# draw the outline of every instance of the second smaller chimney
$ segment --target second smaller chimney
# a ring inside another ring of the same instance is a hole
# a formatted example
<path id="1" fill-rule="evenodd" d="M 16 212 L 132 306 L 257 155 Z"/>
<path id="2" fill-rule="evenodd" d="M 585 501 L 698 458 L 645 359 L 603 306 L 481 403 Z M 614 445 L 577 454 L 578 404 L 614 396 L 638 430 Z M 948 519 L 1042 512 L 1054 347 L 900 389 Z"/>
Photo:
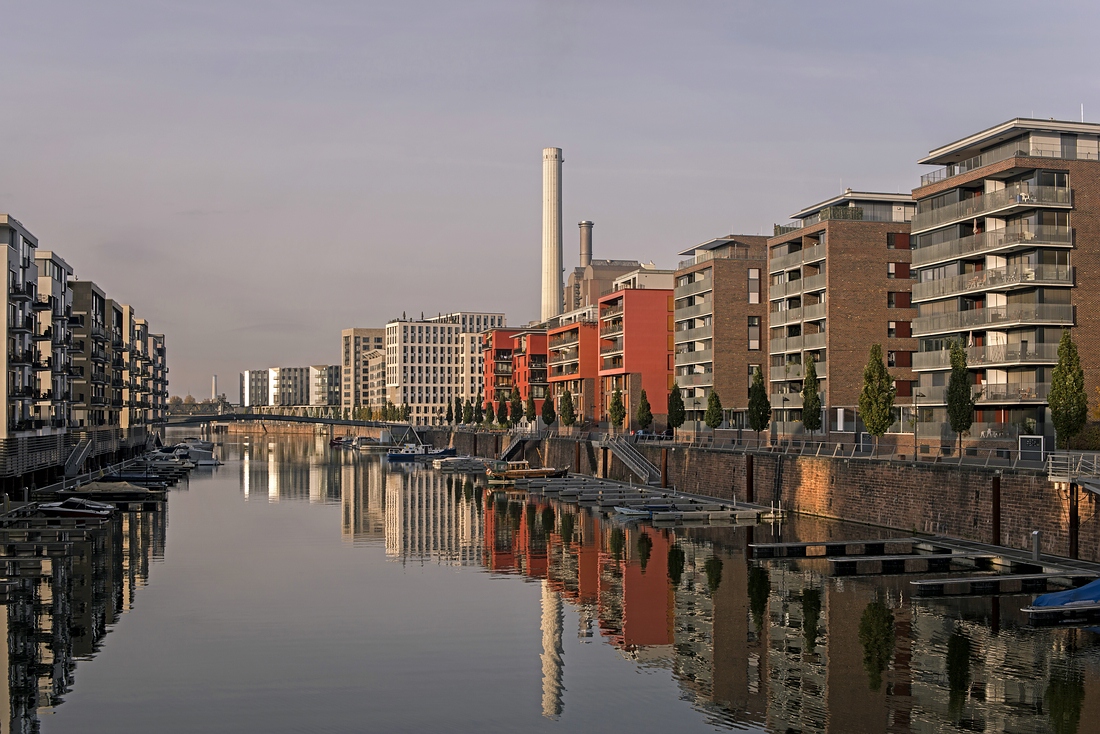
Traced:
<path id="1" fill-rule="evenodd" d="M 579 222 L 580 234 L 580 267 L 586 267 L 591 264 L 592 258 L 592 236 L 593 222 L 587 220 Z"/>

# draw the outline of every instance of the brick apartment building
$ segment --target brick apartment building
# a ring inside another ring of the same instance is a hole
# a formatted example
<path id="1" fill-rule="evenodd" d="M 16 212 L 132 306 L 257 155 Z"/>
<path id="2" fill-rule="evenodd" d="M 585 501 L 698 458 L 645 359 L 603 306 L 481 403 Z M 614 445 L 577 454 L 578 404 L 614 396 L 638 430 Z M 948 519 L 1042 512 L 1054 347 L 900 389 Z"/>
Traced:
<path id="1" fill-rule="evenodd" d="M 1095 400 L 1100 362 L 1100 296 L 1095 288 L 1079 287 L 1076 274 L 1100 273 L 1100 124 L 1016 118 L 933 150 L 920 163 L 942 167 L 925 175 L 913 193 L 918 208 L 913 220 L 913 263 L 919 279 L 912 292 L 919 314 L 912 327 L 920 345 L 914 364 L 919 376 L 918 437 L 927 444 L 948 443 L 954 438 L 946 419 L 945 388 L 949 371 L 949 344 L 956 340 L 966 345 L 977 404 L 970 440 L 1016 442 L 1018 435 L 1033 433 L 1053 438 L 1047 399 L 1061 331 L 1070 327 L 1078 344 L 1089 397 Z"/>
<path id="2" fill-rule="evenodd" d="M 681 261 L 675 275 L 674 302 L 674 378 L 683 393 L 686 421 L 702 421 L 711 391 L 717 391 L 733 427 L 745 427 L 749 387 L 754 370 L 759 367 L 767 377 L 768 364 L 765 340 L 768 302 L 763 294 L 767 255 L 767 238 L 762 236 L 730 235 L 703 243 L 680 253 L 690 259 Z"/>
<path id="3" fill-rule="evenodd" d="M 548 338 L 546 329 L 526 329 L 514 335 L 512 339 L 513 349 L 512 357 L 513 363 L 513 385 L 519 392 L 520 397 L 525 403 L 529 397 L 534 399 L 537 411 L 541 411 L 542 402 L 548 397 Z"/>
<path id="4" fill-rule="evenodd" d="M 823 428 L 831 433 L 845 434 L 857 431 L 856 414 L 870 344 L 881 343 L 889 370 L 896 380 L 899 408 L 912 400 L 911 356 L 918 346 L 911 336 L 911 323 L 917 314 L 910 304 L 911 288 L 909 229 L 915 207 L 909 195 L 847 191 L 794 214 L 791 225 L 776 225 L 774 236 L 768 240 L 769 306 L 768 376 L 773 413 L 772 430 L 777 436 L 803 433 L 801 409 L 804 366 L 813 358 L 822 390 Z M 905 431 L 908 407 L 891 431 Z"/>
<path id="5" fill-rule="evenodd" d="M 598 299 L 598 310 L 600 345 L 600 376 L 602 399 L 599 420 L 606 421 L 614 390 L 621 390 L 627 413 L 624 429 L 631 429 L 642 389 L 646 391 L 657 426 L 663 427 L 667 414 L 667 396 L 672 384 L 674 271 L 643 268 L 616 279 L 612 292 Z"/>

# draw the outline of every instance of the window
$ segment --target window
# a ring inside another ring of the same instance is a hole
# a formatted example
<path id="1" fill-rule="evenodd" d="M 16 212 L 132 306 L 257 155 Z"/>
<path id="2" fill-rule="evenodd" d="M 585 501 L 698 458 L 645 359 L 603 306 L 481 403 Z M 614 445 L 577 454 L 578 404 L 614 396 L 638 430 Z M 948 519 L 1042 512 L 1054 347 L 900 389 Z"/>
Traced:
<path id="1" fill-rule="evenodd" d="M 910 235 L 907 233 L 887 233 L 887 249 L 910 249 Z"/>
<path id="2" fill-rule="evenodd" d="M 896 263 L 888 263 L 888 268 L 887 277 L 890 279 L 895 279 L 897 276 L 897 272 Z"/>
<path id="3" fill-rule="evenodd" d="M 887 357 L 886 362 L 888 367 L 897 367 L 897 352 L 893 351 L 887 351 Z"/>
<path id="4" fill-rule="evenodd" d="M 895 308 L 910 308 L 910 293 L 906 292 L 888 292 L 887 297 L 887 307 L 892 309 Z"/>
<path id="5" fill-rule="evenodd" d="M 760 350 L 760 317 L 756 316 L 748 316 L 748 350 Z"/>
<path id="6" fill-rule="evenodd" d="M 752 304 L 756 304 L 760 303 L 760 269 L 754 268 L 748 269 L 748 303 Z"/>
<path id="7" fill-rule="evenodd" d="M 887 325 L 887 334 L 888 338 L 896 338 L 897 334 L 897 322 L 893 321 L 889 321 Z"/>

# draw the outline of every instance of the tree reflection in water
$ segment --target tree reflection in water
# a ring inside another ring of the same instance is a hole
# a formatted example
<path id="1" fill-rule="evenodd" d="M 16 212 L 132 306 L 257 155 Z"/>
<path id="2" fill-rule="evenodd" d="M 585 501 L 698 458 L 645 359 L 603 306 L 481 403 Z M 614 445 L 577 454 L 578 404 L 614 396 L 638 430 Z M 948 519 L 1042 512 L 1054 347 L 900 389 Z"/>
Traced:
<path id="1" fill-rule="evenodd" d="M 670 547 L 668 554 L 668 575 L 671 582 L 674 587 L 678 587 L 681 582 L 682 576 L 685 566 L 686 556 L 684 551 L 678 544 Z"/>
<path id="2" fill-rule="evenodd" d="M 803 622 L 803 633 L 805 644 L 804 651 L 810 653 L 815 652 L 819 631 L 819 618 L 821 610 L 821 590 L 808 588 L 803 590 L 801 599 Z"/>
<path id="3" fill-rule="evenodd" d="M 560 531 L 562 540 L 565 545 L 569 545 L 573 539 L 575 524 L 575 516 L 571 513 L 562 513 L 560 523 Z"/>
<path id="4" fill-rule="evenodd" d="M 708 587 L 712 594 L 717 591 L 721 582 L 723 564 L 721 559 L 712 556 L 705 561 L 704 567 L 707 578 Z"/>
<path id="5" fill-rule="evenodd" d="M 971 640 L 961 631 L 956 629 L 948 639 L 946 659 L 949 688 L 949 710 L 953 720 L 957 721 L 961 718 L 970 682 Z"/>
<path id="6" fill-rule="evenodd" d="M 1044 698 L 1054 734 L 1077 734 L 1079 725 L 1084 693 L 1083 677 L 1075 671 L 1056 670 L 1052 674 Z"/>
<path id="7" fill-rule="evenodd" d="M 763 627 L 764 616 L 767 610 L 768 599 L 770 592 L 770 581 L 768 571 L 760 566 L 753 566 L 750 570 L 748 580 L 748 588 L 750 609 L 755 626 L 758 633 Z"/>
<path id="8" fill-rule="evenodd" d="M 610 534 L 609 543 L 609 547 L 614 559 L 619 562 L 622 558 L 625 545 L 625 536 L 622 528 L 614 528 Z"/>
<path id="9" fill-rule="evenodd" d="M 859 637 L 864 653 L 864 665 L 868 675 L 870 690 L 879 691 L 882 683 L 882 674 L 886 669 L 891 659 L 894 647 L 894 614 L 879 598 L 868 604 L 862 615 L 859 627 Z"/>
<path id="10" fill-rule="evenodd" d="M 647 568 L 652 549 L 653 543 L 648 533 L 643 531 L 638 533 L 637 548 L 641 571 L 644 574 Z"/>

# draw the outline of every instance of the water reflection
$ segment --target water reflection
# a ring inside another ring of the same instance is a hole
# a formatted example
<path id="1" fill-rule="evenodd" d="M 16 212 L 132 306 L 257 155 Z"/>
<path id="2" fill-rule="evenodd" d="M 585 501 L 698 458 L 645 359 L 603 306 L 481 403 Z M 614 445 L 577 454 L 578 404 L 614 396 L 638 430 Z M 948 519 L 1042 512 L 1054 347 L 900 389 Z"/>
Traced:
<path id="1" fill-rule="evenodd" d="M 123 513 L 99 529 L 69 531 L 65 542 L 51 542 L 34 531 L 6 531 L 2 553 L 9 583 L 0 620 L 0 656 L 7 661 L 7 698 L 0 703 L 0 729 L 4 732 L 38 732 L 42 715 L 61 703 L 74 684 L 77 662 L 90 660 L 99 652 L 105 637 L 124 614 L 133 608 L 137 591 L 147 583 L 151 563 L 164 558 L 167 514 L 161 511 Z"/>
<path id="2" fill-rule="evenodd" d="M 1093 631 L 1072 629 L 1032 630 L 1018 610 L 1030 597 L 913 600 L 906 577 L 831 578 L 821 561 L 756 562 L 748 551 L 753 538 L 785 541 L 867 536 L 875 531 L 802 518 L 780 527 L 673 530 L 612 522 L 586 510 L 518 491 L 489 492 L 480 477 L 441 474 L 422 467 L 388 466 L 377 457 L 329 448 L 321 438 L 308 441 L 251 441 L 240 449 L 241 490 L 247 500 L 255 500 L 254 487 L 267 487 L 267 502 L 292 500 L 340 504 L 342 536 L 356 544 L 381 545 L 394 562 L 480 567 L 489 573 L 514 575 L 541 584 L 541 715 L 560 719 L 570 703 L 565 681 L 571 655 L 563 636 L 567 607 L 575 611 L 578 641 L 600 638 L 636 666 L 670 671 L 679 689 L 676 697 L 690 701 L 710 725 L 787 732 L 1000 731 L 1035 732 L 1084 732 L 1080 722 L 1100 722 L 1100 649 Z"/>

